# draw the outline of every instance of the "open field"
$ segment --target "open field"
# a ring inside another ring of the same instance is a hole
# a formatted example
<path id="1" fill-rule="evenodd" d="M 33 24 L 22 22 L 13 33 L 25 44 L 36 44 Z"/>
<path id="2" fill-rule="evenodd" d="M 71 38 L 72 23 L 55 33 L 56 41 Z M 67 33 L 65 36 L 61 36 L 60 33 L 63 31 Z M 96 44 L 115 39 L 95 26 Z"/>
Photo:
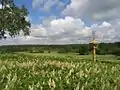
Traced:
<path id="1" fill-rule="evenodd" d="M 28 53 L 24 52 L 21 54 L 30 55 L 35 56 L 33 55 L 38 56 L 52 56 L 65 57 L 70 57 L 77 58 L 79 60 L 91 60 L 92 59 L 92 55 L 80 55 L 77 53 L 68 53 L 60 54 L 56 52 L 48 53 Z M 97 55 L 97 60 L 103 62 L 115 62 L 113 63 L 117 62 L 115 63 L 120 63 L 120 56 L 110 55 Z M 21 52 L 20 51 L 20 53 L 21 53 Z"/>
<path id="2" fill-rule="evenodd" d="M 120 0 L 27 0 L 0 0 L 0 90 L 120 90 L 120 29 Z M 95 58 L 97 54 L 97 59 Z"/>
<path id="3" fill-rule="evenodd" d="M 78 55 L 68 54 L 41 54 L 22 53 L 18 53 L 16 54 L 1 54 L 0 57 L 0 90 L 49 90 L 53 88 L 55 90 L 116 90 L 118 85 L 120 84 L 120 60 L 119 60 L 114 56 L 110 55 L 102 56 L 98 56 L 98 62 L 94 62 L 90 59 L 93 58 L 89 55 L 82 56 Z"/>

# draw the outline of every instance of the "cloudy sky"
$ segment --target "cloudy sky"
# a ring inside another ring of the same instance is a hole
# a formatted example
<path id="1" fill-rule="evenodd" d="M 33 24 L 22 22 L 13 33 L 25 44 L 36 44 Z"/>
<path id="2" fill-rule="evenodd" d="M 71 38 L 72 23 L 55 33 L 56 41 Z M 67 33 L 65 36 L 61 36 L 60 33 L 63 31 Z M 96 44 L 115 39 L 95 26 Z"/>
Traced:
<path id="1" fill-rule="evenodd" d="M 2 40 L 1 39 L 0 44 L 4 45 L 2 44 L 69 44 L 84 43 L 88 43 L 90 42 L 92 37 L 91 34 L 92 31 L 95 31 L 96 35 L 95 33 L 96 39 L 100 42 L 113 42 L 120 41 L 120 0 L 15 0 L 16 5 L 18 6 L 25 5 L 30 13 L 27 19 L 30 20 L 32 25 L 30 31 L 31 29 L 31 35 L 27 37 L 25 37 L 21 35 L 13 39 L 11 38 L 6 39 L 8 40 Z"/>

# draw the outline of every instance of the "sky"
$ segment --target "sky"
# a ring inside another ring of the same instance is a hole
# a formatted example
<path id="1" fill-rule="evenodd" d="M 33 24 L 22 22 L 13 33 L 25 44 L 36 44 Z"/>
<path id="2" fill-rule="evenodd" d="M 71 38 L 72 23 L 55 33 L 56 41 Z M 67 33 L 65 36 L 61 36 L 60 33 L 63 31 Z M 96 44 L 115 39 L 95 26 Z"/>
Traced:
<path id="1" fill-rule="evenodd" d="M 120 0 L 15 0 L 15 4 L 20 7 L 21 5 L 25 5 L 29 12 L 29 17 L 25 18 L 31 22 L 31 26 L 30 30 L 31 32 L 30 36 L 25 37 L 21 34 L 22 35 L 15 37 L 17 38 L 10 38 L 10 37 L 6 40 L 2 40 L 0 41 L 0 45 L 23 44 L 72 44 L 87 43 L 91 42 L 92 36 L 92 31 L 96 32 L 95 33 L 95 38 L 100 42 L 115 42 L 120 41 Z"/>

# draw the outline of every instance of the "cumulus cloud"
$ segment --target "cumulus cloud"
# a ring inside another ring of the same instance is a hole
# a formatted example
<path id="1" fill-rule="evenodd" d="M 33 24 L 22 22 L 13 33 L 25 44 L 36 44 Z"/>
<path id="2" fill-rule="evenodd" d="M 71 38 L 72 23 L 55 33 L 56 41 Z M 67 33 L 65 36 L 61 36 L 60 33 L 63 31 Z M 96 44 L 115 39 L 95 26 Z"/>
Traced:
<path id="1" fill-rule="evenodd" d="M 2 9 L 2 5 L 0 3 L 0 9 Z"/>
<path id="2" fill-rule="evenodd" d="M 65 9 L 62 12 L 62 16 L 63 14 L 64 18 L 55 18 L 58 16 L 50 16 L 48 20 L 48 18 L 44 20 L 42 24 L 32 24 L 32 26 L 30 30 L 31 31 L 31 35 L 26 37 L 25 38 L 21 32 L 21 35 L 14 38 L 13 39 L 9 37 L 7 40 L 1 40 L 0 43 L 1 45 L 6 44 L 70 44 L 87 43 L 91 42 L 92 36 L 92 31 L 95 31 L 95 35 L 96 39 L 100 42 L 111 42 L 120 41 L 120 0 L 71 0 L 71 3 L 67 5 Z M 33 0 L 32 5 L 34 9 L 39 9 L 48 10 L 48 11 L 55 5 L 61 8 L 64 6 L 64 3 L 59 0 Z M 92 20 L 95 24 L 90 25 L 89 27 L 85 25 L 84 19 L 88 19 Z M 26 20 L 31 20 L 30 17 L 26 17 Z M 100 22 L 99 24 L 94 22 Z"/>
<path id="3" fill-rule="evenodd" d="M 86 18 L 91 18 L 92 20 L 99 21 L 104 21 L 104 20 L 106 21 L 115 19 L 120 18 L 120 0 L 71 0 L 71 2 L 62 13 L 63 15 L 68 16 L 68 15 L 74 17 L 84 18 L 88 17 Z"/>
<path id="4" fill-rule="evenodd" d="M 51 9 L 55 6 L 57 7 L 55 8 L 63 9 L 64 7 L 64 3 L 62 1 L 58 0 L 33 0 L 32 5 L 33 9 L 35 9 L 40 10 L 38 9 L 46 11 L 51 11 Z"/>
<path id="5" fill-rule="evenodd" d="M 32 25 L 31 30 L 31 36 L 36 37 L 42 37 L 47 35 L 47 32 L 45 28 L 43 27 L 41 26 L 43 25 Z"/>
<path id="6" fill-rule="evenodd" d="M 87 5 L 89 0 L 71 0 L 71 3 L 68 5 L 67 6 L 62 13 L 63 15 L 76 17 L 80 17 L 84 11 L 87 7 L 89 5 Z"/>
<path id="7" fill-rule="evenodd" d="M 91 27 L 91 31 L 92 30 L 96 32 L 96 38 L 101 42 L 115 42 L 120 41 L 120 33 L 119 28 L 120 30 L 120 25 L 118 21 L 114 20 L 112 21 L 108 23 L 109 22 L 104 22 L 100 25 L 94 25 Z"/>
<path id="8" fill-rule="evenodd" d="M 100 42 L 110 42 L 119 41 L 120 39 L 120 31 L 119 33 L 120 25 L 120 20 L 116 20 L 108 22 L 104 21 L 103 23 L 99 24 L 94 24 L 89 27 L 87 27 L 83 21 L 81 19 L 77 18 L 69 17 L 64 17 L 66 18 L 55 19 L 48 22 L 47 21 L 47 25 L 41 24 L 36 25 L 32 25 L 31 30 L 31 35 L 26 37 L 22 36 L 22 35 L 17 37 L 13 39 L 9 38 L 6 40 L 4 40 L 0 41 L 1 44 L 72 44 L 83 43 L 87 43 L 91 42 L 92 36 L 92 31 L 95 31 L 96 33 L 96 39 Z"/>
<path id="9" fill-rule="evenodd" d="M 81 19 L 77 19 L 70 17 L 66 17 L 64 18 L 51 20 L 48 24 L 47 22 L 47 26 L 42 24 L 34 25 L 32 25 L 31 30 L 31 36 L 24 38 L 26 37 L 21 36 L 16 38 L 12 40 L 10 38 L 6 41 L 5 40 L 4 43 L 5 45 L 5 42 L 7 43 L 8 40 L 10 40 L 8 43 L 13 42 L 11 43 L 21 44 L 19 43 L 23 44 L 27 44 L 25 43 L 31 44 L 29 43 L 34 44 L 39 44 L 37 43 L 42 44 L 40 43 L 45 44 L 45 43 L 50 44 L 57 44 L 74 43 L 79 41 L 82 40 L 82 38 L 87 37 L 90 35 L 90 30 L 86 29 L 85 30 L 85 25 L 83 21 Z M 75 40 L 75 39 L 79 39 L 80 40 Z M 81 36 L 81 39 L 80 38 Z"/>

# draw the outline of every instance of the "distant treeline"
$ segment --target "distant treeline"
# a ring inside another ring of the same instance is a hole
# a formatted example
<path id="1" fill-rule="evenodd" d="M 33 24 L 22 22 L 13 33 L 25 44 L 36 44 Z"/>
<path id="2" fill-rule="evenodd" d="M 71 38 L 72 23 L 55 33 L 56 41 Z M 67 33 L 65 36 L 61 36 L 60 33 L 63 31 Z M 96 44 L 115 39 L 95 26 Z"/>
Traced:
<path id="1" fill-rule="evenodd" d="M 82 55 L 84 55 L 91 54 L 92 50 L 91 44 L 70 44 L 68 45 L 12 45 L 4 46 L 0 46 L 0 52 L 2 53 L 6 53 L 7 51 L 7 53 L 11 52 L 10 53 L 19 52 L 23 52 L 38 53 L 42 53 L 46 52 L 51 53 L 51 52 L 66 53 L 78 53 Z M 120 55 L 120 42 L 117 42 L 113 43 L 100 43 L 97 48 L 97 54 L 101 55 L 110 54 Z"/>

